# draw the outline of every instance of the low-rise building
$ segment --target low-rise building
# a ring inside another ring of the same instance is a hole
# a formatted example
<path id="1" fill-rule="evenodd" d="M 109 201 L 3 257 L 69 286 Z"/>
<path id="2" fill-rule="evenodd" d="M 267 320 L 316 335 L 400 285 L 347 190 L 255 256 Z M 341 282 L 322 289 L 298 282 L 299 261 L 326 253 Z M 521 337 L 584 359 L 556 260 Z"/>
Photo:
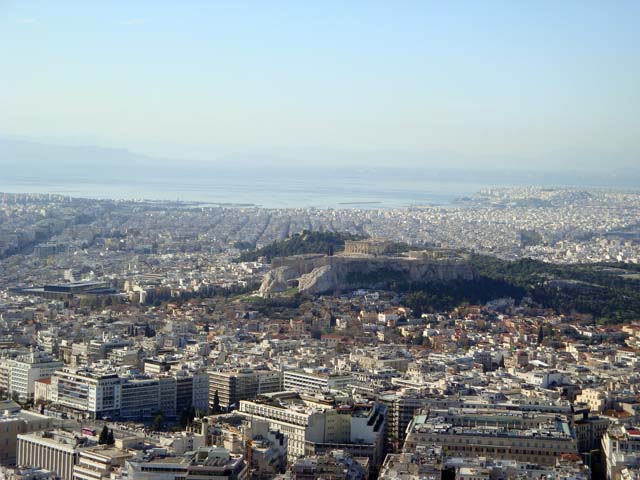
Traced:
<path id="1" fill-rule="evenodd" d="M 296 370 L 294 371 L 286 370 L 283 376 L 283 390 L 288 391 L 311 393 L 319 393 L 330 390 L 342 390 L 346 389 L 349 383 L 353 381 L 353 377 L 350 375 L 311 372 Z"/>
<path id="2" fill-rule="evenodd" d="M 0 465 L 14 465 L 16 461 L 18 435 L 46 430 L 52 425 L 53 418 L 33 412 L 23 410 L 17 409 L 4 410 L 0 415 Z"/>
<path id="3" fill-rule="evenodd" d="M 417 415 L 410 425 L 404 447 L 404 452 L 411 452 L 419 447 L 440 446 L 448 456 L 472 457 L 485 456 L 497 459 L 510 459 L 544 465 L 553 465 L 562 453 L 578 454 L 576 437 L 569 421 L 560 415 L 535 411 L 518 411 L 495 408 L 478 408 L 474 409 L 450 408 L 445 410 L 432 410 L 427 414 Z"/>
<path id="4" fill-rule="evenodd" d="M 37 466 L 53 472 L 63 480 L 72 480 L 74 467 L 78 460 L 79 454 L 86 443 L 86 438 L 60 431 L 43 432 L 18 435 L 17 462 L 20 465 Z"/>
<path id="5" fill-rule="evenodd" d="M 204 447 L 184 456 L 175 456 L 149 455 L 145 457 L 126 460 L 126 475 L 129 480 L 189 480 L 214 479 L 218 478 L 222 480 L 246 480 L 248 476 L 248 468 L 242 455 L 232 454 L 224 448 L 210 447 Z"/>
<path id="6" fill-rule="evenodd" d="M 73 469 L 73 480 L 106 480 L 111 478 L 112 473 L 119 473 L 120 469 L 124 466 L 125 460 L 133 456 L 133 453 L 112 446 L 104 445 L 95 446 L 80 451 L 78 457 L 77 463 Z"/>

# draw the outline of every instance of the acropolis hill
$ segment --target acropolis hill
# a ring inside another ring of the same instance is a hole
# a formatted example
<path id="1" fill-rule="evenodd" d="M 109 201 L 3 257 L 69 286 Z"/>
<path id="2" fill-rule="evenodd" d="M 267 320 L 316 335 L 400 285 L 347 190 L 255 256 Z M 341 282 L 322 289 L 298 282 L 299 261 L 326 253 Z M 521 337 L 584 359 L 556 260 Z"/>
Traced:
<path id="1" fill-rule="evenodd" d="M 458 251 L 446 249 L 432 249 L 411 251 L 402 256 L 388 253 L 394 245 L 390 242 L 375 240 L 362 241 L 346 241 L 344 252 L 333 256 L 318 254 L 301 255 L 276 259 L 272 264 L 273 268 L 265 275 L 260 290 L 261 295 L 282 292 L 296 286 L 300 292 L 317 294 L 366 288 L 388 288 L 391 282 L 407 284 L 469 280 L 476 277 L 468 254 Z"/>

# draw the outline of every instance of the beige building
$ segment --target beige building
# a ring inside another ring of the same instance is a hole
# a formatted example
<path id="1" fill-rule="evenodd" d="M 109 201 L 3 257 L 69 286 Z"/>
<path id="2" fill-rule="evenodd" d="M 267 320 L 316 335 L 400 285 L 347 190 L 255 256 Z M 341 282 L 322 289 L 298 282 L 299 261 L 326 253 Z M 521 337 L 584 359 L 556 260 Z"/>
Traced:
<path id="1" fill-rule="evenodd" d="M 132 457 L 134 454 L 113 446 L 102 445 L 79 451 L 78 462 L 73 469 L 73 480 L 101 480 L 110 478 L 112 472 L 116 471 L 124 466 L 127 459 Z"/>
<path id="2" fill-rule="evenodd" d="M 47 377 L 36 381 L 34 387 L 34 402 L 36 405 L 40 403 L 49 402 L 51 399 L 51 377 Z"/>
<path id="3" fill-rule="evenodd" d="M 344 255 L 381 255 L 388 252 L 393 244 L 389 241 L 372 239 L 367 240 L 353 241 L 345 240 Z"/>
<path id="4" fill-rule="evenodd" d="M 18 409 L 5 410 L 0 416 L 0 465 L 12 465 L 16 463 L 16 456 L 18 439 L 18 435 L 28 433 L 40 431 L 48 429 L 52 424 L 53 419 L 49 417 L 32 412 L 26 411 L 22 411 Z M 0 402 L 6 404 L 11 402 Z"/>
<path id="5" fill-rule="evenodd" d="M 385 353 L 370 351 L 361 351 L 350 354 L 350 360 L 357 363 L 362 367 L 368 370 L 379 370 L 392 368 L 400 372 L 404 372 L 408 369 L 409 362 L 408 358 L 390 353 Z"/>
<path id="6" fill-rule="evenodd" d="M 307 326 L 305 322 L 302 320 L 298 320 L 294 321 L 292 318 L 289 323 L 289 327 L 291 335 L 300 336 L 305 334 L 307 330 Z"/>
<path id="7" fill-rule="evenodd" d="M 81 439 L 67 432 L 57 431 L 34 433 L 18 435 L 17 463 L 21 465 L 33 465 L 54 472 L 63 480 L 72 480 L 74 466 L 77 462 L 82 446 Z"/>
<path id="8" fill-rule="evenodd" d="M 609 402 L 606 392 L 602 389 L 588 388 L 584 388 L 580 394 L 576 396 L 576 403 L 583 403 L 589 406 L 590 410 L 594 412 L 602 412 L 608 408 Z"/>
<path id="9" fill-rule="evenodd" d="M 387 411 L 386 406 L 379 403 L 356 404 L 338 402 L 335 397 L 329 396 L 299 394 L 295 392 L 279 392 L 261 396 L 257 401 L 241 401 L 239 413 L 250 421 L 259 420 L 268 423 L 270 430 L 277 431 L 285 435 L 288 442 L 288 457 L 291 462 L 303 455 L 322 454 L 334 449 L 339 449 L 355 455 L 369 457 L 373 465 L 377 465 L 382 455 Z"/>

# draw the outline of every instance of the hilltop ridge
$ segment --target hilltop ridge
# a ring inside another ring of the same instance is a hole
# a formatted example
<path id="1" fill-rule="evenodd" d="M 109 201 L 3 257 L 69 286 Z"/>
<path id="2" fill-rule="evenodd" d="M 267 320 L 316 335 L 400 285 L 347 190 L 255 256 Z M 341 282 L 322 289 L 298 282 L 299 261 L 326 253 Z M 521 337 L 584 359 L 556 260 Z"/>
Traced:
<path id="1" fill-rule="evenodd" d="M 445 249 L 432 249 L 420 251 L 412 251 L 408 256 L 400 256 L 380 254 L 355 254 L 349 252 L 333 256 L 317 254 L 295 256 L 279 259 L 265 276 L 259 291 L 264 295 L 281 292 L 294 288 L 303 293 L 318 294 L 362 288 L 378 288 L 391 289 L 406 288 L 414 284 L 427 284 L 433 282 L 446 282 L 456 280 L 472 280 L 477 276 L 468 255 Z M 374 248 L 377 252 L 383 244 L 378 241 L 351 242 L 357 247 Z M 393 252 L 393 244 L 384 241 L 385 246 Z"/>

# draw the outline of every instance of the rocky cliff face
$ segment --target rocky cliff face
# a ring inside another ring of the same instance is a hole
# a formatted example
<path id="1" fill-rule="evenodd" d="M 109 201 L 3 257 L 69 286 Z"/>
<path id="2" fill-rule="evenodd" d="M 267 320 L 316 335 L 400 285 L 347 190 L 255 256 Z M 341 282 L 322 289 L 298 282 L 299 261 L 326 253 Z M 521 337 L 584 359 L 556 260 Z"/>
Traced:
<path id="1" fill-rule="evenodd" d="M 287 266 L 281 266 L 273 269 L 266 273 L 264 277 L 259 290 L 260 294 L 273 293 L 277 293 L 285 291 L 290 288 L 291 283 L 288 282 L 299 277 L 299 273 L 294 268 Z"/>
<path id="2" fill-rule="evenodd" d="M 351 290 L 361 288 L 388 288 L 390 284 L 444 282 L 457 279 L 472 280 L 476 274 L 470 262 L 462 258 L 442 260 L 434 260 L 399 257 L 360 257 L 335 256 L 316 258 L 307 263 L 298 256 L 290 262 L 282 262 L 280 266 L 266 273 L 260 289 L 261 294 L 281 292 L 295 285 L 296 278 L 299 291 L 316 294 Z"/>

